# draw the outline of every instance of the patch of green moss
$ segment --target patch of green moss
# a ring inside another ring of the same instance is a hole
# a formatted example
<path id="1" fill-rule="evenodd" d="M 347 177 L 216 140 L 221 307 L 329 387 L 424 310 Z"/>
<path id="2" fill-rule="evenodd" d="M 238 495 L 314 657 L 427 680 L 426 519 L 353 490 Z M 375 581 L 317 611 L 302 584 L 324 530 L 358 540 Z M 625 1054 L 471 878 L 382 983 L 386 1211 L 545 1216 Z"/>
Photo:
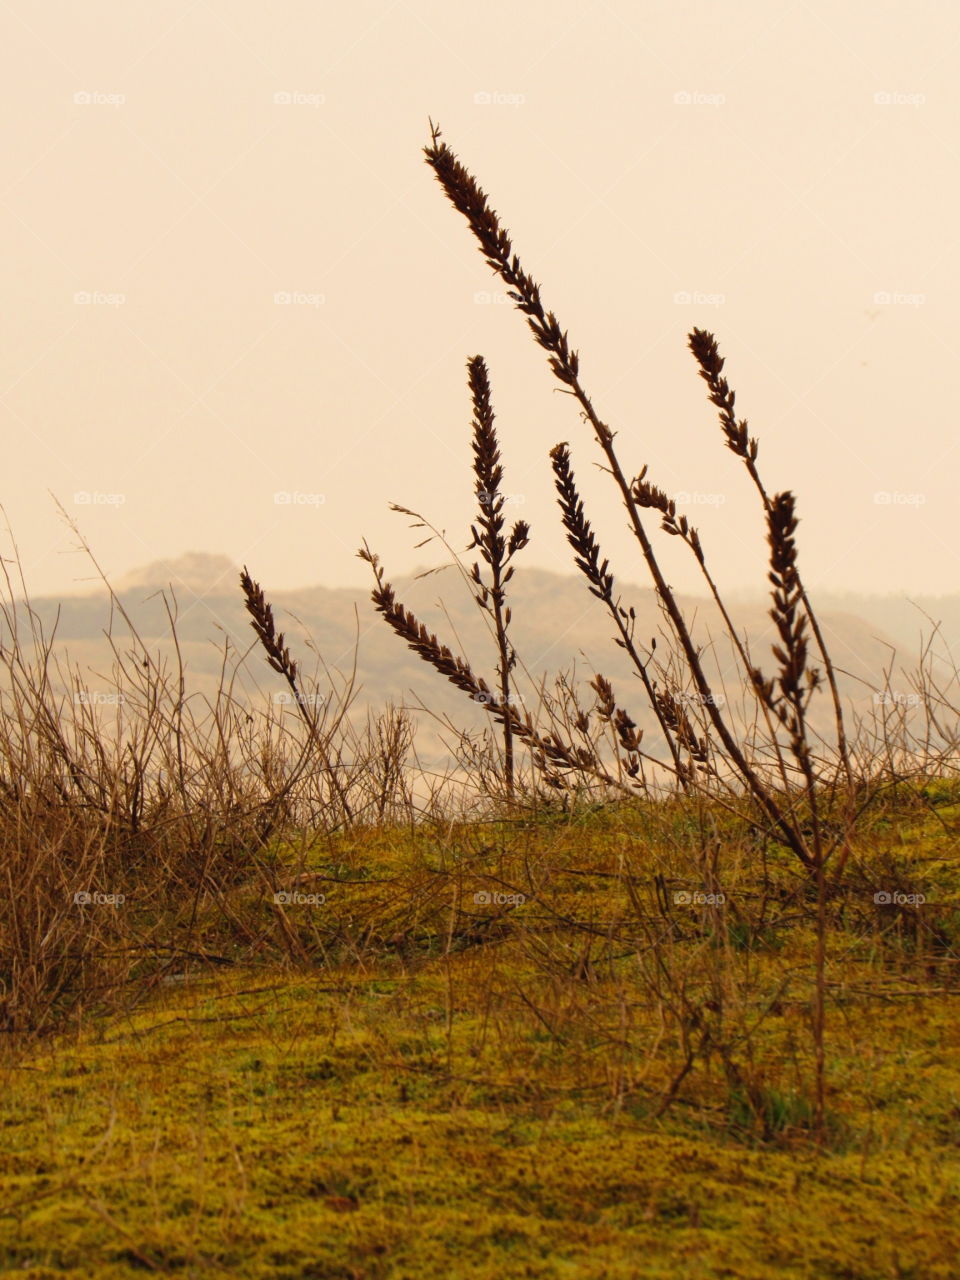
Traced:
<path id="1" fill-rule="evenodd" d="M 936 955 L 928 932 L 899 931 L 871 897 L 884 874 L 926 887 L 939 907 L 960 898 L 948 807 L 900 800 L 852 837 L 851 877 L 831 900 L 828 925 L 827 1135 L 822 1149 L 813 1142 L 811 1012 L 814 942 L 811 885 L 785 850 L 762 852 L 729 814 L 711 815 L 724 839 L 716 873 L 730 902 L 719 912 L 676 904 L 674 891 L 702 887 L 704 825 L 694 806 L 612 806 L 536 821 L 361 832 L 274 851 L 277 865 L 316 868 L 335 879 L 324 911 L 285 911 L 303 954 L 287 955 L 275 907 L 256 884 L 240 884 L 198 913 L 204 945 L 224 953 L 235 918 L 262 939 L 258 963 L 192 971 L 193 980 L 7 1063 L 0 1093 L 0 1269 L 14 1278 L 243 1275 L 251 1280 L 575 1277 L 579 1280 L 673 1279 L 956 1280 L 960 1267 L 960 1040 L 949 914 Z M 527 899 L 506 911 L 473 896 L 506 885 Z"/>

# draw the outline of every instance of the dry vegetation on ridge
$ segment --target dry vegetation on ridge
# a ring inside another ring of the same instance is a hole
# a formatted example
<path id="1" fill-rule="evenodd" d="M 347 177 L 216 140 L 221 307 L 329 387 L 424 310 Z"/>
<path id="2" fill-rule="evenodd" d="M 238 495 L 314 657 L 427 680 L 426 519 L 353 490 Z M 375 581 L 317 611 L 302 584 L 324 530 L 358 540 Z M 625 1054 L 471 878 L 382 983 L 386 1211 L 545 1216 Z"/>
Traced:
<path id="1" fill-rule="evenodd" d="M 689 345 L 723 433 L 765 515 L 770 563 L 772 652 L 753 653 L 728 611 L 699 534 L 643 469 L 631 473 L 582 383 L 579 358 L 481 189 L 434 128 L 425 158 L 519 309 L 600 449 L 656 591 L 668 645 L 640 633 L 578 495 L 573 448 L 560 442 L 550 454 L 561 517 L 586 589 L 607 609 L 615 642 L 634 670 L 628 687 L 594 671 L 587 700 L 563 676 L 532 705 L 516 697 L 524 656 L 515 650 L 509 583 L 532 532 L 523 520 L 507 528 L 491 379 L 482 356 L 469 360 L 476 509 L 463 577 L 491 635 L 489 668 L 459 653 L 400 600 L 377 553 L 364 544 L 375 608 L 402 643 L 489 716 L 490 733 L 459 738 L 460 783 L 422 773 L 409 717 L 391 706 L 359 728 L 349 715 L 355 681 L 334 671 L 310 679 L 255 576 L 245 568 L 240 584 L 260 653 L 287 701 L 254 711 L 234 693 L 241 667 L 227 659 L 215 697 L 193 698 L 184 666 L 159 659 L 112 596 L 126 632 L 109 631 L 114 699 L 88 700 L 80 671 L 58 671 L 51 638 L 8 581 L 0 647 L 0 1023 L 4 1090 L 0 1096 L 0 1266 L 20 1280 L 158 1274 L 366 1280 L 521 1277 L 950 1280 L 960 1272 L 960 1032 L 956 1016 L 960 935 L 956 683 L 923 664 L 916 676 L 916 715 L 886 699 L 871 721 L 849 724 L 826 638 L 800 576 L 796 496 L 767 491 L 713 335 L 694 328 Z M 656 557 L 660 534 L 681 539 L 700 568 L 740 670 L 745 707 L 728 706 Z M 644 732 L 630 704 L 644 701 L 660 735 Z M 831 736 L 810 715 L 817 700 L 828 709 Z"/>

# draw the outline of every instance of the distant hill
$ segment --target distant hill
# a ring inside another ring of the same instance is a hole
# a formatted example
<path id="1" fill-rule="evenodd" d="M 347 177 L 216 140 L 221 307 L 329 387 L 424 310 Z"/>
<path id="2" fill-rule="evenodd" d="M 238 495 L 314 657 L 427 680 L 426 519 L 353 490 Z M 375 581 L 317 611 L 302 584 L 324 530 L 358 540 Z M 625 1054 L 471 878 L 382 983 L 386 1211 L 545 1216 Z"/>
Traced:
<path id="1" fill-rule="evenodd" d="M 315 586 L 275 593 L 265 581 L 263 587 L 295 657 L 307 673 L 319 667 L 318 688 L 328 687 L 321 665 L 349 674 L 356 643 L 358 696 L 352 713 L 362 718 L 390 703 L 417 707 L 420 703 L 466 730 L 482 726 L 485 715 L 404 646 L 374 610 L 367 590 Z M 282 678 L 271 671 L 256 645 L 239 587 L 239 568 L 226 556 L 193 553 L 176 559 L 155 562 L 115 582 L 117 598 L 150 649 L 171 658 L 173 652 L 165 597 L 175 617 L 190 690 L 210 696 L 216 688 L 226 644 L 234 656 L 250 651 L 237 692 L 252 699 L 286 691 Z M 647 732 L 647 749 L 655 743 L 654 721 L 625 653 L 613 643 L 613 624 L 582 578 L 519 567 L 512 585 L 513 641 L 534 682 L 574 668 L 580 690 L 597 670 L 612 681 L 619 700 Z M 909 691 L 908 676 L 917 664 L 919 614 L 902 599 L 821 595 L 813 600 L 840 676 L 841 696 L 854 713 L 869 714 L 872 694 L 896 651 L 894 688 Z M 494 658 L 482 617 L 455 569 L 393 580 L 398 598 L 447 644 L 492 683 Z M 40 598 L 31 602 L 48 635 L 56 624 L 57 650 L 89 679 L 89 689 L 108 687 L 111 656 L 104 634 L 109 625 L 121 650 L 130 631 L 115 611 L 111 625 L 109 597 L 104 589 L 64 599 Z M 715 607 L 705 598 L 685 596 L 679 600 L 699 642 L 707 648 L 707 670 L 734 704 L 739 694 L 732 655 Z M 732 615 L 746 636 L 754 659 L 769 675 L 775 667 L 769 648 L 776 638 L 768 616 L 769 600 L 759 597 L 732 600 Z M 636 609 L 638 642 L 658 637 L 658 654 L 668 647 L 653 588 L 620 585 L 623 603 Z M 421 744 L 428 757 L 444 757 L 436 720 L 420 710 Z M 960 597 L 944 597 L 932 611 L 945 619 L 944 637 L 960 632 Z M 827 695 L 814 700 L 813 724 L 827 737 L 832 723 Z M 520 691 L 530 704 L 532 685 L 521 678 Z"/>
<path id="2" fill-rule="evenodd" d="M 930 638 L 936 624 L 940 624 L 939 643 L 940 650 L 960 644 L 960 593 L 933 596 L 902 592 L 883 595 L 851 592 L 840 592 L 812 589 L 811 594 L 815 607 L 824 612 L 843 613 L 857 617 L 873 627 L 904 653 L 919 653 L 922 639 Z M 739 592 L 734 597 L 741 603 L 759 603 L 762 597 L 756 592 Z"/>

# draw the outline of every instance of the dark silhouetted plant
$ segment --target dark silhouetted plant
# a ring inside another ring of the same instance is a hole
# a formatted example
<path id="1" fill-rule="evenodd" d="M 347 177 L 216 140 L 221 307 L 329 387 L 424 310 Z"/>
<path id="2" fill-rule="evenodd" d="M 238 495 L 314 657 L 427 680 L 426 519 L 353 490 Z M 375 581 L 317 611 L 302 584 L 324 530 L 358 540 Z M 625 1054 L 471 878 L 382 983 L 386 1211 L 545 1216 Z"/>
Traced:
<path id="1" fill-rule="evenodd" d="M 604 455 L 605 467 L 617 488 L 703 713 L 705 734 L 697 733 L 677 688 L 663 687 L 650 670 L 652 651 L 644 656 L 633 642 L 633 614 L 614 595 L 614 581 L 583 511 L 566 443 L 556 446 L 551 455 L 564 526 L 591 593 L 603 601 L 618 627 L 617 643 L 630 656 L 669 746 L 678 783 L 685 791 L 720 778 L 720 764 L 737 776 L 771 833 L 789 848 L 816 881 L 818 904 L 817 987 L 814 1012 L 817 1126 L 823 1132 L 824 1064 L 825 866 L 830 854 L 845 840 L 841 833 L 829 849 L 825 846 L 818 808 L 818 775 L 810 747 L 807 709 L 820 675 L 807 665 L 806 625 L 810 622 L 826 666 L 834 701 L 840 761 L 851 780 L 841 706 L 831 663 L 797 570 L 795 497 L 788 491 L 768 497 L 756 467 L 758 445 L 735 415 L 735 397 L 722 375 L 723 362 L 712 334 L 695 328 L 688 340 L 719 413 L 729 448 L 743 460 L 763 500 L 767 519 L 773 606 L 770 613 L 780 641 L 772 650 L 778 665 L 778 677 L 769 680 L 751 660 L 709 570 L 699 534 L 664 491 L 647 480 L 645 466 L 632 481 L 624 471 L 614 447 L 614 433 L 599 416 L 581 381 L 579 357 L 554 313 L 543 306 L 539 286 L 525 270 L 487 196 L 431 123 L 431 140 L 424 157 L 454 208 L 465 217 L 488 264 L 507 286 L 509 296 L 524 316 L 537 343 L 547 352 L 550 370 L 579 405 Z M 666 581 L 642 517 L 643 510 L 657 510 L 663 531 L 689 546 L 720 610 L 759 713 L 766 719 L 782 785 L 779 791 L 764 775 L 708 681 L 701 655 L 673 590 Z M 799 774 L 799 787 L 791 784 L 789 773 Z"/>
<path id="2" fill-rule="evenodd" d="M 468 360 L 468 378 L 473 407 L 472 434 L 473 468 L 478 509 L 468 550 L 478 549 L 490 575 L 486 578 L 477 560 L 467 576 L 477 605 L 491 620 L 497 655 L 497 693 L 482 678 L 475 675 L 467 661 L 455 655 L 395 598 L 393 588 L 385 579 L 378 556 L 365 544 L 357 554 L 372 566 L 376 584 L 371 597 L 377 609 L 411 649 L 475 701 L 485 706 L 502 727 L 504 784 L 508 798 L 515 798 L 514 743 L 519 738 L 531 749 L 533 763 L 550 783 L 558 783 L 557 770 L 585 774 L 622 789 L 626 789 L 603 765 L 593 748 L 562 741 L 557 734 L 539 733 L 528 710 L 521 716 L 510 676 L 518 659 L 508 635 L 513 613 L 506 602 L 506 588 L 514 573 L 513 559 L 529 542 L 529 526 L 519 519 L 507 535 L 503 512 L 506 499 L 502 490 L 503 471 L 490 394 L 489 374 L 481 355 Z M 610 720 L 622 744 L 632 743 L 634 752 L 640 745 L 628 716 L 617 722 L 615 708 Z M 421 524 L 428 524 L 420 514 L 392 503 L 393 509 L 412 516 Z M 639 770 L 638 760 L 627 760 L 627 773 L 633 777 Z"/>

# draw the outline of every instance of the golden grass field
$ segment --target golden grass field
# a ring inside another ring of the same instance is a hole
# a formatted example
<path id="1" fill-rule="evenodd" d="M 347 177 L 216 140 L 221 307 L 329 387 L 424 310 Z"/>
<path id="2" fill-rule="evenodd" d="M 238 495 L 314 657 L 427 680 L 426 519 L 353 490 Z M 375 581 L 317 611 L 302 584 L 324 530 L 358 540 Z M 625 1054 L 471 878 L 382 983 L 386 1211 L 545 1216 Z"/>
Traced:
<path id="1" fill-rule="evenodd" d="M 509 1280 L 515 1277 L 597 1280 L 956 1280 L 960 1275 L 960 894 L 959 671 L 926 641 L 906 690 L 890 664 L 866 679 L 836 664 L 799 572 L 798 503 L 792 490 L 768 491 L 714 335 L 695 326 L 687 339 L 727 448 L 740 462 L 766 525 L 771 609 L 755 646 L 726 606 L 698 530 L 666 491 L 628 464 L 582 382 L 579 356 L 482 189 L 433 124 L 424 157 L 593 435 L 654 587 L 662 645 L 615 578 L 580 495 L 572 449 L 561 441 L 549 453 L 562 524 L 587 591 L 602 607 L 628 676 L 595 668 L 586 689 L 561 670 L 553 689 L 535 682 L 514 646 L 510 583 L 532 527 L 510 521 L 489 371 L 482 355 L 469 357 L 474 497 L 470 566 L 426 517 L 392 504 L 447 549 L 491 641 L 483 666 L 446 617 L 435 633 L 364 540 L 373 607 L 392 634 L 487 721 L 482 734 L 440 716 L 456 771 L 424 762 L 401 690 L 362 725 L 350 719 L 358 668 L 336 678 L 311 643 L 319 673 L 310 679 L 260 583 L 244 565 L 239 586 L 274 695 L 259 711 L 238 696 L 246 657 L 225 634 L 216 692 L 189 692 L 175 597 L 162 596 L 168 649 L 155 651 L 110 589 L 110 692 L 94 694 L 10 578 L 0 612 L 0 1129 L 0 1269 L 19 1280 L 225 1275 L 267 1280 Z M 730 665 L 712 666 L 653 543 L 662 533 L 696 560 L 730 651 Z M 844 678 L 869 695 L 870 720 L 849 705 Z M 627 708 L 646 701 L 646 727 Z"/>
<path id="2" fill-rule="evenodd" d="M 80 1024 L 6 1058 L 0 1100 L 0 1267 L 15 1280 L 156 1275 L 423 1280 L 434 1277 L 741 1278 L 954 1279 L 960 1272 L 960 1037 L 956 950 L 960 929 L 956 785 L 931 782 L 892 792 L 863 819 L 850 843 L 846 888 L 831 901 L 827 969 L 827 1140 L 815 1142 L 809 1104 L 812 925 L 797 910 L 808 888 L 784 850 L 762 851 L 768 884 L 761 894 L 755 845 L 725 814 L 682 802 L 613 806 L 510 823 L 372 829 L 318 841 L 306 860 L 324 905 L 276 905 L 262 883 L 238 882 L 221 905 L 211 898 L 201 914 L 199 951 L 220 957 L 146 986 L 123 1012 L 85 1011 Z M 720 908 L 677 905 L 707 830 L 715 832 Z M 261 916 L 266 937 L 286 938 L 287 959 L 243 960 L 234 922 Z M 926 895 L 922 906 L 876 905 L 872 894 L 886 883 Z M 475 893 L 525 895 L 523 904 L 475 903 Z M 273 880 L 282 885 L 288 849 L 276 848 Z"/>

